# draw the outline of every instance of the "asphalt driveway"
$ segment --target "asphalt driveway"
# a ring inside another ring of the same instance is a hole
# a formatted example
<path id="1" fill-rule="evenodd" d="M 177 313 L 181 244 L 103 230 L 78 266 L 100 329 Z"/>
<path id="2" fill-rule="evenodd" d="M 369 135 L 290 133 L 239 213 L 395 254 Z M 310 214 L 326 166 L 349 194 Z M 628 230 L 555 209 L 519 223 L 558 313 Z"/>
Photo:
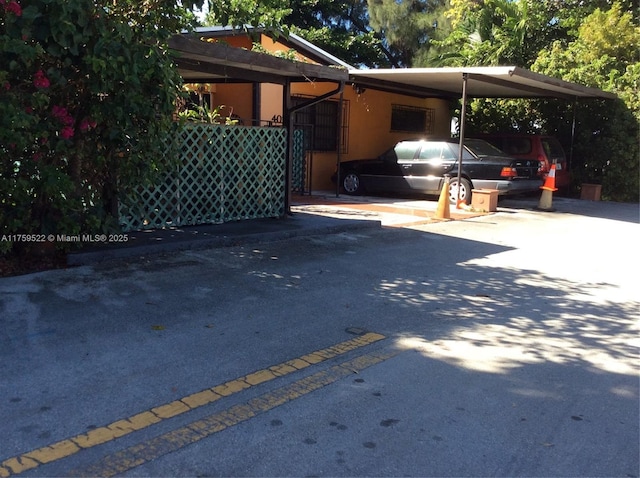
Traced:
<path id="1" fill-rule="evenodd" d="M 297 205 L 323 220 L 353 227 L 268 238 L 237 236 L 232 243 L 133 256 L 55 271 L 0 279 L 0 424 L 0 477 L 32 476 L 639 476 L 639 364 L 637 272 L 638 206 L 557 199 L 555 212 L 534 211 L 535 200 L 502 201 L 498 212 L 449 221 L 430 221 L 416 213 L 390 225 L 384 213 L 332 203 Z"/>

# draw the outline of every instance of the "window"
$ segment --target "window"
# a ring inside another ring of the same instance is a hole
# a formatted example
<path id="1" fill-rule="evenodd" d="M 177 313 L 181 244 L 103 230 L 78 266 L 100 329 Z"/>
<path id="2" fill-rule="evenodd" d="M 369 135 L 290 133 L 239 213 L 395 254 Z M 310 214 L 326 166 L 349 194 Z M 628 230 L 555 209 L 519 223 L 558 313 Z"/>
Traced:
<path id="1" fill-rule="evenodd" d="M 420 143 L 414 142 L 401 142 L 396 145 L 394 149 L 396 156 L 398 160 L 414 160 L 416 153 L 420 146 Z"/>
<path id="2" fill-rule="evenodd" d="M 431 109 L 416 107 L 401 105 L 392 105 L 391 126 L 391 131 L 396 132 L 405 132 L 429 134 L 433 133 L 433 126 L 435 114 L 435 110 Z"/>
<path id="3" fill-rule="evenodd" d="M 503 138 L 503 147 L 499 149 L 501 149 L 505 152 L 509 154 L 530 154 L 532 150 L 532 145 L 530 139 L 526 138 L 519 138 Z"/>
<path id="4" fill-rule="evenodd" d="M 443 159 L 443 149 L 442 144 L 438 143 L 429 143 L 425 144 L 420 152 L 419 159 L 426 160 L 436 160 Z"/>
<path id="5" fill-rule="evenodd" d="M 337 151 L 338 139 L 338 120 L 339 100 L 326 100 L 310 106 L 295 113 L 294 124 L 305 127 L 305 131 L 310 131 L 304 135 L 307 136 L 306 141 L 310 149 L 317 151 Z M 349 104 L 344 100 L 342 110 L 342 119 L 341 146 L 342 152 L 346 152 L 347 142 L 348 120 L 349 116 L 348 111 Z M 294 96 L 291 103 L 295 106 L 308 101 L 309 98 L 300 96 Z"/>

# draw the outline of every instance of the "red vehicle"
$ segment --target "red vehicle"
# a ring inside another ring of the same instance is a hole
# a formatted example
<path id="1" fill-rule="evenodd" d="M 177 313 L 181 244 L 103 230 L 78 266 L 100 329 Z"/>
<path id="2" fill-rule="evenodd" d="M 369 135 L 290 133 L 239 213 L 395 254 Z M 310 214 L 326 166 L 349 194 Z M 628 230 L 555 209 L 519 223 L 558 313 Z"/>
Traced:
<path id="1" fill-rule="evenodd" d="M 555 182 L 558 189 L 566 189 L 569 187 L 571 180 L 570 174 L 565 153 L 559 141 L 554 136 L 538 135 L 497 133 L 493 134 L 474 135 L 472 136 L 487 141 L 511 156 L 521 159 L 534 159 L 540 161 L 541 165 L 540 174 L 543 180 L 546 179 L 552 165 L 556 164 L 556 169 Z"/>

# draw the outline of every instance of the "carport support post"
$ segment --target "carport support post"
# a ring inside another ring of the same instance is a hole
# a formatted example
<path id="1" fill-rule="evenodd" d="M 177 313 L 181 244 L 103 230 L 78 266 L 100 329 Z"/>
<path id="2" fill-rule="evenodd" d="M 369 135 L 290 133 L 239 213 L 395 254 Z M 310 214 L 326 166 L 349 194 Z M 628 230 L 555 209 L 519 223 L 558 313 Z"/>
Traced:
<path id="1" fill-rule="evenodd" d="M 287 134 L 286 163 L 285 168 L 285 183 L 284 212 L 283 217 L 287 215 L 291 215 L 291 200 L 292 180 L 293 158 L 293 115 L 291 105 L 291 82 L 287 79 L 284 85 L 283 98 L 283 124 L 285 125 Z"/>
<path id="2" fill-rule="evenodd" d="M 575 97 L 572 106 L 572 114 L 571 135 L 569 155 L 567 168 L 571 172 L 573 157 L 573 153 L 575 136 L 576 126 L 576 119 L 577 101 Z"/>
<path id="3" fill-rule="evenodd" d="M 457 193 L 456 200 L 456 208 L 460 210 L 460 189 L 461 179 L 462 161 L 464 144 L 465 132 L 466 106 L 467 106 L 467 89 L 468 73 L 463 73 L 462 78 L 463 82 L 462 87 L 462 100 L 460 120 L 460 129 L 459 136 L 460 134 L 458 157 Z"/>
<path id="4" fill-rule="evenodd" d="M 343 111 L 344 91 L 341 89 L 338 108 L 337 129 L 337 143 L 336 170 L 336 197 L 339 197 L 340 193 L 340 167 L 342 152 L 342 145 Z"/>

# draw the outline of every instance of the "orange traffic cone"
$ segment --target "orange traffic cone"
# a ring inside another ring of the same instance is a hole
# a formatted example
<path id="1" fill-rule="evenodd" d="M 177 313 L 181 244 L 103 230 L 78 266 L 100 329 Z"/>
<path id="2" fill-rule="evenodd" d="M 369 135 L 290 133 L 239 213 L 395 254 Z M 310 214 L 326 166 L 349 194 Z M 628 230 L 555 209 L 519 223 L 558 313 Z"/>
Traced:
<path id="1" fill-rule="evenodd" d="M 439 198 L 435 215 L 434 217 L 438 219 L 450 219 L 449 191 L 450 177 L 445 177 L 445 182 L 443 185 Z"/>
<path id="2" fill-rule="evenodd" d="M 544 185 L 539 188 L 542 189 L 542 193 L 537 209 L 545 211 L 553 211 L 552 204 L 552 198 L 553 192 L 558 190 L 555 186 L 555 180 L 556 166 L 557 165 L 553 164 L 544 183 Z"/>

